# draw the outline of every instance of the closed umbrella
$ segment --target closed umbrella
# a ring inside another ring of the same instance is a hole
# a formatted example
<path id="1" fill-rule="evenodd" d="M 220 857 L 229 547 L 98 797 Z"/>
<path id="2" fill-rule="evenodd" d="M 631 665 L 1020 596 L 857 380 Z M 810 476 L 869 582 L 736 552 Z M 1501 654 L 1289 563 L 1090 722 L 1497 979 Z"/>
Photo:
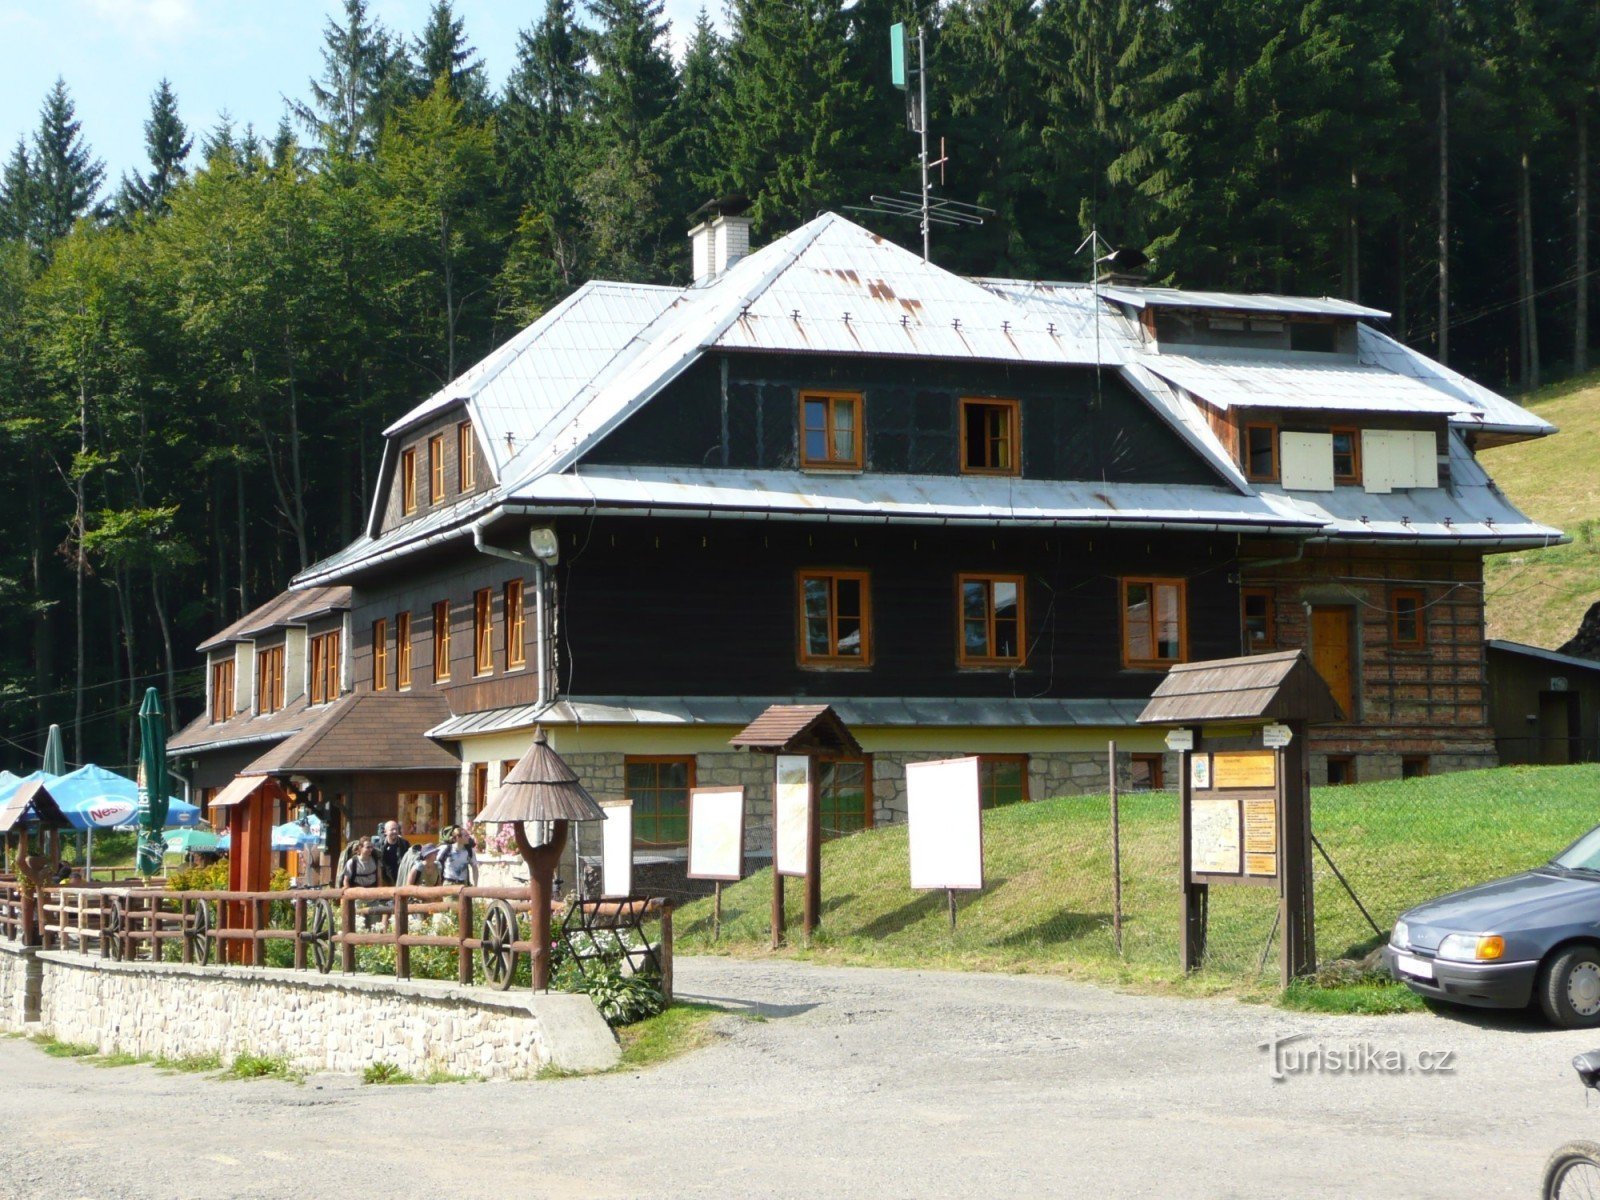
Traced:
<path id="1" fill-rule="evenodd" d="M 46 775 L 60 776 L 66 773 L 62 732 L 58 724 L 51 724 L 48 730 L 46 744 L 43 757 L 42 769 Z"/>
<path id="2" fill-rule="evenodd" d="M 151 686 L 146 692 L 139 714 L 141 741 L 138 780 L 138 795 L 140 835 L 137 862 L 140 873 L 147 877 L 161 872 L 164 849 L 161 832 L 166 822 L 168 804 L 166 750 L 167 731 L 157 689 Z"/>

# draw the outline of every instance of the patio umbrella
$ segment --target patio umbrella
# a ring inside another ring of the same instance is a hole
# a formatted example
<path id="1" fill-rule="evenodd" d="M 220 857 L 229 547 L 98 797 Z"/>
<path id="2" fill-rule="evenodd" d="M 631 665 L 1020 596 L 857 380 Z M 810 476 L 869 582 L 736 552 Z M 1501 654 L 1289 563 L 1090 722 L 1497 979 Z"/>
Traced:
<path id="1" fill-rule="evenodd" d="M 139 714 L 141 741 L 138 781 L 138 800 L 140 837 L 137 861 L 140 873 L 148 877 L 161 872 L 164 847 L 159 834 L 165 825 L 169 800 L 167 792 L 166 725 L 156 688 L 150 687 L 146 692 Z"/>
<path id="2" fill-rule="evenodd" d="M 215 851 L 218 847 L 221 840 L 218 835 L 210 831 L 196 828 L 168 830 L 163 836 L 165 847 L 165 853 L 169 855 Z"/>
<path id="3" fill-rule="evenodd" d="M 323 845 L 324 831 L 321 822 L 313 816 L 306 818 L 304 825 L 299 821 L 289 821 L 272 829 L 271 838 L 271 850 L 276 851 L 302 851 Z"/>
<path id="4" fill-rule="evenodd" d="M 538 728 L 529 750 L 505 778 L 477 819 L 485 823 L 511 823 L 519 852 L 529 868 L 533 954 L 532 965 L 534 990 L 548 990 L 549 979 L 551 896 L 554 871 L 566 843 L 569 821 L 604 820 L 605 814 L 566 762 L 549 746 L 542 728 Z M 550 839 L 538 847 L 531 845 L 524 826 L 529 821 L 550 822 Z"/>
<path id="5" fill-rule="evenodd" d="M 43 757 L 42 770 L 46 775 L 60 776 L 66 773 L 62 733 L 59 724 L 51 724 L 48 730 L 46 744 Z"/>

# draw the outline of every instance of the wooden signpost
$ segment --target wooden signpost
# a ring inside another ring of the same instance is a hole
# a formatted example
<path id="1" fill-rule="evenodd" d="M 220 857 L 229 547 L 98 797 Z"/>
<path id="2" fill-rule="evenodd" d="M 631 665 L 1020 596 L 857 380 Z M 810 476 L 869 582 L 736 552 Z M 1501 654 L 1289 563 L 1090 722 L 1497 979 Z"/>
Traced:
<path id="1" fill-rule="evenodd" d="M 1342 715 L 1327 685 L 1301 651 L 1188 664 L 1174 667 L 1155 691 L 1139 722 L 1174 725 L 1167 735 L 1168 748 L 1180 754 L 1181 869 L 1183 914 L 1182 967 L 1188 972 L 1199 968 L 1205 960 L 1209 890 L 1214 885 L 1268 886 L 1277 890 L 1281 985 L 1316 969 L 1307 725 L 1341 720 Z"/>

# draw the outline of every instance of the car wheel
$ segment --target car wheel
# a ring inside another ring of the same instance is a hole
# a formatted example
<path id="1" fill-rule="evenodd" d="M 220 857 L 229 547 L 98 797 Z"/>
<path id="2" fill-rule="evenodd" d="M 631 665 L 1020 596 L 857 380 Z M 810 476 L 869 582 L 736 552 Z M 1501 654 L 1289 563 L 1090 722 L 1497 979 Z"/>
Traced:
<path id="1" fill-rule="evenodd" d="M 1564 1028 L 1589 1028 L 1600 1026 L 1600 949 L 1590 946 L 1576 946 L 1564 950 L 1547 963 L 1542 973 L 1537 991 L 1540 1007 L 1546 1017 L 1553 1023 Z"/>

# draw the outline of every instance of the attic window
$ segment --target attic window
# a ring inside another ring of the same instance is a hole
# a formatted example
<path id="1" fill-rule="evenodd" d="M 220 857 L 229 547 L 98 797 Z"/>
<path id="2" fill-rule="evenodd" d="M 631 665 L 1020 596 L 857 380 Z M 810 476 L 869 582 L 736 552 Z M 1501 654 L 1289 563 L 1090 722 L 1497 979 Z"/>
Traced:
<path id="1" fill-rule="evenodd" d="M 473 429 L 471 420 L 459 423 L 457 429 L 458 451 L 458 477 L 459 491 L 464 494 L 472 491 L 475 487 L 475 463 Z"/>
<path id="2" fill-rule="evenodd" d="M 416 477 L 417 457 L 415 447 L 402 450 L 400 477 L 402 515 L 409 515 L 415 512 L 417 507 L 416 492 Z"/>
<path id="3" fill-rule="evenodd" d="M 961 404 L 961 471 L 968 474 L 1020 475 L 1019 437 L 1020 407 L 1017 401 L 962 399 Z"/>
<path id="4" fill-rule="evenodd" d="M 1290 350 L 1324 353 L 1335 353 L 1337 349 L 1337 329 L 1332 323 L 1324 322 L 1292 322 L 1289 327 Z"/>
<path id="5" fill-rule="evenodd" d="M 1335 428 L 1331 429 L 1334 479 L 1336 483 L 1360 484 L 1361 479 L 1360 442 L 1359 430 L 1351 428 Z"/>
<path id="6" fill-rule="evenodd" d="M 1254 424 L 1245 426 L 1244 437 L 1244 464 L 1247 478 L 1252 481 L 1276 481 L 1278 477 L 1277 448 L 1277 429 L 1269 424 Z"/>
<path id="7" fill-rule="evenodd" d="M 801 417 L 801 467 L 808 469 L 860 470 L 862 466 L 862 398 L 858 393 L 805 392 L 800 395 Z"/>

